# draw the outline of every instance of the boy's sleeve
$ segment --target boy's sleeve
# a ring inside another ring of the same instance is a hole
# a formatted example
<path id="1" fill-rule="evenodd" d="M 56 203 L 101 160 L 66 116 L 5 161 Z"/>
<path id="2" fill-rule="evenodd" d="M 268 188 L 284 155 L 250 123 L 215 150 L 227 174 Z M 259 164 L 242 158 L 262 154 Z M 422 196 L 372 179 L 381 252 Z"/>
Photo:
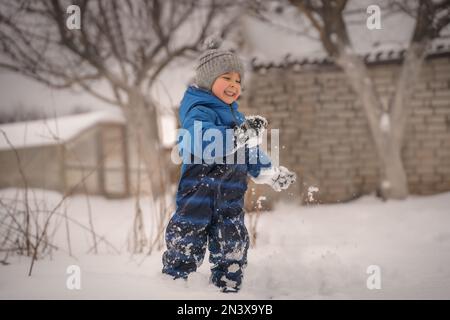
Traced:
<path id="1" fill-rule="evenodd" d="M 261 169 L 265 168 L 269 168 L 272 166 L 272 162 L 268 155 L 258 146 L 253 148 L 248 149 L 248 163 L 247 161 L 248 172 L 251 176 L 255 178 L 259 176 Z"/>
<path id="2" fill-rule="evenodd" d="M 269 168 L 272 166 L 272 162 L 269 156 L 258 146 L 250 148 L 246 148 L 246 159 L 248 174 L 254 177 L 258 177 L 262 168 Z M 240 112 L 237 112 L 238 119 L 240 120 L 240 124 L 245 121 L 246 118 L 245 115 Z"/>
<path id="3" fill-rule="evenodd" d="M 182 124 L 183 131 L 178 136 L 179 148 L 184 157 L 185 153 L 186 152 L 193 155 L 198 158 L 208 160 L 210 152 L 203 152 L 210 146 L 209 148 L 217 147 L 211 154 L 211 159 L 222 157 L 231 153 L 233 149 L 233 145 L 232 141 L 232 137 L 230 127 L 224 126 L 216 125 L 216 118 L 217 116 L 214 111 L 210 110 L 206 107 L 202 106 L 194 106 L 187 114 Z M 227 137 L 227 129 L 229 133 Z M 219 153 L 217 155 L 215 151 Z M 204 133 L 209 130 L 206 134 Z"/>

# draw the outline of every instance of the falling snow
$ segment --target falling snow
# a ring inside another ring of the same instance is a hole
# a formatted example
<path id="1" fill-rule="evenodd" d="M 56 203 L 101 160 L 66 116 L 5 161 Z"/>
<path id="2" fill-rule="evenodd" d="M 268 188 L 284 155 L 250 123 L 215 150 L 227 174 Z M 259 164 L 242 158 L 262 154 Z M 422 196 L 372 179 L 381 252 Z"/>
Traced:
<path id="1" fill-rule="evenodd" d="M 315 201 L 314 200 L 314 193 L 319 191 L 319 188 L 314 186 L 309 186 L 308 189 L 308 194 L 307 192 L 308 197 L 308 201 L 311 202 Z"/>

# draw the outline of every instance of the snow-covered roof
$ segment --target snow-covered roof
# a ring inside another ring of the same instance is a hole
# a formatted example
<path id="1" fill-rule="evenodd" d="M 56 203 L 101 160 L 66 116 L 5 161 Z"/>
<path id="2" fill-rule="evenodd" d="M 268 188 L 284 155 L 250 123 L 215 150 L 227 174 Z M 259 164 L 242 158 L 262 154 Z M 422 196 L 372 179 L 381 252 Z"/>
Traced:
<path id="1" fill-rule="evenodd" d="M 49 119 L 5 124 L 0 125 L 0 150 L 4 150 L 11 149 L 11 143 L 16 149 L 23 148 L 57 144 L 69 141 L 83 131 L 99 123 L 125 123 L 125 119 L 121 112 L 113 111 L 96 111 L 94 112 L 86 113 L 74 115 L 64 116 Z M 9 141 L 4 138 L 5 133 Z"/>
<path id="2" fill-rule="evenodd" d="M 292 57 L 289 53 L 284 58 L 277 61 L 273 60 L 261 59 L 254 57 L 251 61 L 252 69 L 257 70 L 263 68 L 282 68 L 291 67 L 297 65 L 310 65 L 333 64 L 333 59 L 323 54 L 319 55 L 316 55 Z M 381 49 L 359 54 L 367 64 L 373 64 L 391 62 L 398 62 L 402 60 L 406 51 L 406 48 L 392 48 L 388 49 Z M 450 55 L 450 43 L 444 43 L 436 41 L 430 47 L 427 51 L 427 58 L 437 57 L 443 55 Z"/>
<path id="3" fill-rule="evenodd" d="M 245 36 L 245 57 L 253 69 L 272 67 L 281 68 L 304 65 L 331 64 L 332 60 L 328 56 L 321 43 L 317 31 L 309 25 L 306 18 L 299 14 L 297 9 L 287 5 L 283 15 L 269 15 L 271 23 L 264 22 L 252 17 L 245 17 L 242 21 L 242 32 Z M 374 2 L 369 0 L 349 1 L 348 10 L 356 12 L 345 16 L 347 28 L 352 50 L 364 58 L 367 63 L 376 63 L 395 62 L 401 60 L 408 46 L 414 31 L 416 21 L 413 17 L 401 11 L 395 12 L 382 12 L 382 20 L 381 29 L 369 30 L 366 26 L 366 7 Z M 439 39 L 434 39 L 428 54 L 429 57 L 450 53 L 450 26 L 441 31 Z"/>

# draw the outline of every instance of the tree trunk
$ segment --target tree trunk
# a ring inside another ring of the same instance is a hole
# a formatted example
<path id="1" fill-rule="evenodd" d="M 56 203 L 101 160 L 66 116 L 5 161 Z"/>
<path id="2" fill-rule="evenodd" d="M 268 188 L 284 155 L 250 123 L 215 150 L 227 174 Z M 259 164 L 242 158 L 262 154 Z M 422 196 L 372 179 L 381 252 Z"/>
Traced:
<path id="1" fill-rule="evenodd" d="M 407 50 L 396 88 L 395 96 L 391 108 L 392 121 L 395 125 L 393 132 L 394 138 L 399 145 L 402 146 L 403 138 L 408 117 L 410 113 L 410 98 L 414 87 L 419 77 L 425 58 L 426 49 L 430 42 L 428 39 L 424 39 L 419 42 L 413 42 Z"/>
<path id="2" fill-rule="evenodd" d="M 347 76 L 354 91 L 360 98 L 368 119 L 369 127 L 373 137 L 378 155 L 382 165 L 383 175 L 380 187 L 383 198 L 404 199 L 408 194 L 408 188 L 406 176 L 401 157 L 400 150 L 400 146 L 395 139 L 393 139 L 389 124 L 392 122 L 387 114 L 383 115 L 381 103 L 376 94 L 374 86 L 364 63 L 354 52 L 350 52 L 344 48 L 338 52 L 337 64 L 342 68 Z M 382 116 L 387 117 L 388 126 L 381 126 Z"/>
<path id="3" fill-rule="evenodd" d="M 157 111 L 155 107 L 150 104 L 140 92 L 136 89 L 129 93 L 128 99 L 128 103 L 125 107 L 125 115 L 128 123 L 128 127 L 133 138 L 134 142 L 141 141 L 143 145 L 141 149 L 141 154 L 146 167 L 149 180 L 151 184 L 152 192 L 155 198 L 159 198 L 164 195 L 168 184 L 166 166 L 162 165 L 168 160 L 162 158 L 164 154 L 162 148 L 161 140 L 159 136 Z"/>

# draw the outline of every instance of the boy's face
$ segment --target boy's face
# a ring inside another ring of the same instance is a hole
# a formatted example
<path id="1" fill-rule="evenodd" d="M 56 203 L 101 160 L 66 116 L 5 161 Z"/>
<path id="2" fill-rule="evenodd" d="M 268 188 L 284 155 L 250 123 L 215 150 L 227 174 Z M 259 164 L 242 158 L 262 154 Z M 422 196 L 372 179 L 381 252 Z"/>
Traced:
<path id="1" fill-rule="evenodd" d="M 220 75 L 214 82 L 212 86 L 212 91 L 214 95 L 227 104 L 230 104 L 237 100 L 241 92 L 240 75 L 236 72 L 230 72 Z"/>

